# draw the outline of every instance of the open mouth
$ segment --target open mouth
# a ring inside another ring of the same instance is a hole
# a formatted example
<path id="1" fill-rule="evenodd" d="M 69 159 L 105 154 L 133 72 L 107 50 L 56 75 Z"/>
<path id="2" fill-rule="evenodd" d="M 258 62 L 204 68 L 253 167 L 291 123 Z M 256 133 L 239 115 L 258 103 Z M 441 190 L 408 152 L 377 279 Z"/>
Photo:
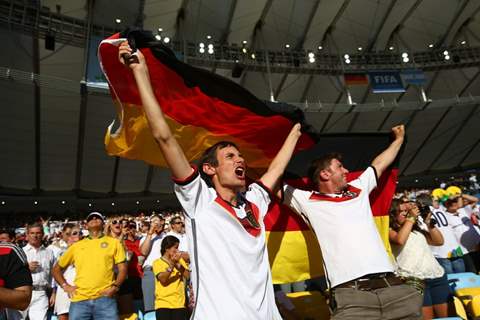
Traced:
<path id="1" fill-rule="evenodd" d="M 236 169 L 235 167 L 235 175 L 236 175 L 238 179 L 244 180 L 245 178 L 245 168 L 241 167 L 237 167 Z"/>

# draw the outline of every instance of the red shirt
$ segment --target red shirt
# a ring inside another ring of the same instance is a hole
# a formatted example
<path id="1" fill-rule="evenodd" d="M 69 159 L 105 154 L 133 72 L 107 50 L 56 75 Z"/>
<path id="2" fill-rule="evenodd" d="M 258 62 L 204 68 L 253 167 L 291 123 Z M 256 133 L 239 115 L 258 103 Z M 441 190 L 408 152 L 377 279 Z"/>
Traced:
<path id="1" fill-rule="evenodd" d="M 128 277 L 141 277 L 143 276 L 143 272 L 142 268 L 139 264 L 138 261 L 138 257 L 141 256 L 139 245 L 140 240 L 138 239 L 133 241 L 126 239 L 124 242 L 127 250 L 131 252 L 131 256 L 130 260 L 128 264 Z"/>

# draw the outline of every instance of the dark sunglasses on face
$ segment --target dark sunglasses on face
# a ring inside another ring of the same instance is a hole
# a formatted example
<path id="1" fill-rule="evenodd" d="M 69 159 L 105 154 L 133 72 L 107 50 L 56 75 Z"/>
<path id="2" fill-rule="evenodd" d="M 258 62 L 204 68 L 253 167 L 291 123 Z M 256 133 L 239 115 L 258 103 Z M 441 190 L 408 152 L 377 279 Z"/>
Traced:
<path id="1" fill-rule="evenodd" d="M 70 236 L 78 236 L 80 233 L 78 231 L 75 231 L 71 232 Z"/>
<path id="2" fill-rule="evenodd" d="M 172 223 L 176 225 L 179 224 L 184 225 L 184 223 L 180 221 L 178 221 L 176 222 Z"/>
<path id="3" fill-rule="evenodd" d="M 113 225 L 115 225 L 119 223 L 119 221 L 118 220 L 114 220 L 110 223 Z"/>

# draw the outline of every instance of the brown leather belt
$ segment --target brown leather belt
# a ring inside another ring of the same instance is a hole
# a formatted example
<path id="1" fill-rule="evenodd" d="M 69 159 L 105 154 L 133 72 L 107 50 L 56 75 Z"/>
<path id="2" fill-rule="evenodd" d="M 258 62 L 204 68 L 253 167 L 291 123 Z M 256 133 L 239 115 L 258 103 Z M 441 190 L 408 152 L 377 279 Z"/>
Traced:
<path id="1" fill-rule="evenodd" d="M 347 288 L 365 291 L 369 291 L 384 288 L 403 284 L 406 282 L 401 278 L 392 273 L 382 273 L 380 274 L 376 274 L 366 275 L 361 277 L 341 284 L 334 287 L 334 289 L 343 288 Z"/>

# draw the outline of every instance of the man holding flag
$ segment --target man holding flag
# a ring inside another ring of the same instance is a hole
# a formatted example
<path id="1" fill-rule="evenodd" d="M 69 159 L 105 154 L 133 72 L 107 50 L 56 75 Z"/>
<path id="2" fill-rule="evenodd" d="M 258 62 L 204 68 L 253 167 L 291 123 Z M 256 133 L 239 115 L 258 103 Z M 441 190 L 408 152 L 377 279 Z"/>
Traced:
<path id="1" fill-rule="evenodd" d="M 284 185 L 284 203 L 306 219 L 314 230 L 320 245 L 324 262 L 325 274 L 331 291 L 330 304 L 333 319 L 422 319 L 421 307 L 423 298 L 416 290 L 405 284 L 403 280 L 394 275 L 394 267 L 386 251 L 374 222 L 369 197 L 370 192 L 377 187 L 378 179 L 394 161 L 403 143 L 405 133 L 404 125 L 391 128 L 395 139 L 387 148 L 374 159 L 371 165 L 356 179 L 347 183 L 348 170 L 343 167 L 341 155 L 332 152 L 313 161 L 310 170 L 310 178 L 317 191 L 305 191 Z"/>
<path id="2" fill-rule="evenodd" d="M 281 318 L 275 303 L 269 263 L 265 242 L 265 226 L 263 221 L 270 202 L 271 190 L 275 188 L 291 157 L 301 133 L 299 124 L 294 125 L 281 148 L 260 180 L 250 185 L 246 191 L 246 162 L 233 142 L 219 142 L 206 150 L 201 160 L 200 170 L 190 165 L 184 152 L 172 133 L 153 91 L 147 65 L 143 55 L 138 49 L 132 56 L 132 50 L 126 41 L 119 46 L 119 60 L 129 67 L 133 73 L 144 110 L 151 131 L 173 176 L 175 184 L 175 192 L 186 213 L 186 227 L 191 255 L 192 279 L 197 304 L 192 319 L 243 319 L 274 320 Z"/>

